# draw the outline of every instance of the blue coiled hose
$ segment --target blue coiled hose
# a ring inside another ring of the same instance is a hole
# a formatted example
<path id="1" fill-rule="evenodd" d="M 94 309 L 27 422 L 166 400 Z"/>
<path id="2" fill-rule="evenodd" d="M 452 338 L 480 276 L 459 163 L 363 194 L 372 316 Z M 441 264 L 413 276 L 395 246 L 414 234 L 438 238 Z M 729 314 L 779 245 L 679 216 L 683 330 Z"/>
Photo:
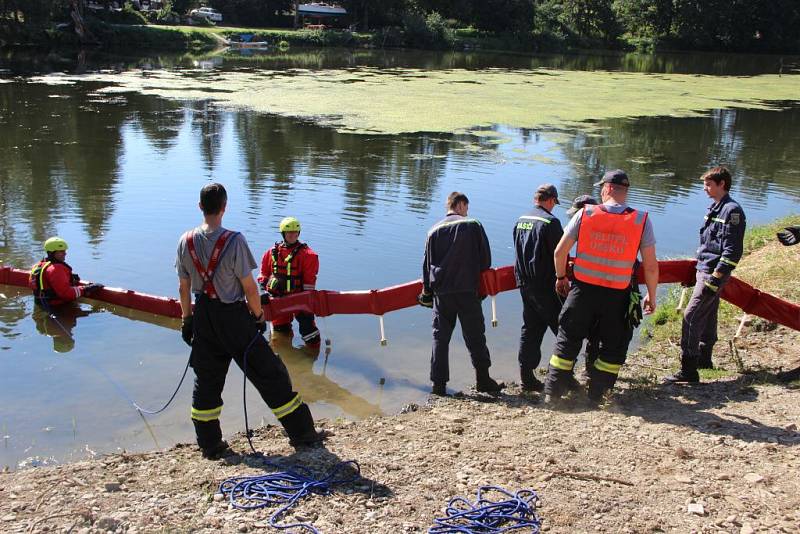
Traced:
<path id="1" fill-rule="evenodd" d="M 428 529 L 428 534 L 493 534 L 514 531 L 520 531 L 535 534 L 540 532 L 542 521 L 536 512 L 540 502 L 538 495 L 533 489 L 523 489 L 513 493 L 498 486 L 482 486 L 477 493 L 477 500 L 473 503 L 463 497 L 455 497 L 450 500 L 446 508 L 446 517 L 434 518 L 434 525 Z M 491 500 L 483 495 L 492 492 L 504 495 L 507 499 L 499 500 Z"/>

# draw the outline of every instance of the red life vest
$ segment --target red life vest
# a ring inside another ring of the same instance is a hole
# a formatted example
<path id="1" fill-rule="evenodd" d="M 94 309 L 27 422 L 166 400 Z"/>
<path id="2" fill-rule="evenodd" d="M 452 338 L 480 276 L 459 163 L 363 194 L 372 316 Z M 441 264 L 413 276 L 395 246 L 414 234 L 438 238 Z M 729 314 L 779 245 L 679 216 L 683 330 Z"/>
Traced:
<path id="1" fill-rule="evenodd" d="M 213 277 L 225 247 L 226 243 L 231 236 L 237 233 L 229 230 L 226 230 L 218 237 L 211 254 L 207 267 L 204 268 L 197 254 L 194 243 L 194 229 L 184 235 L 187 249 L 196 270 L 204 283 L 203 292 L 211 298 L 218 298 L 213 282 Z"/>
<path id="2" fill-rule="evenodd" d="M 577 280 L 591 284 L 614 289 L 625 289 L 629 287 L 648 213 L 629 208 L 619 214 L 610 213 L 605 205 L 586 205 L 580 223 L 576 255 L 574 262 L 574 276 Z"/>
<path id="3" fill-rule="evenodd" d="M 282 261 L 280 257 L 280 249 L 283 242 L 276 242 L 271 252 L 272 258 L 272 275 L 269 279 L 267 286 L 268 291 L 274 295 L 283 295 L 295 292 L 302 291 L 303 287 L 301 270 L 297 267 L 293 268 L 292 263 L 297 254 L 308 247 L 307 243 L 298 242 L 289 250 L 288 254 Z"/>

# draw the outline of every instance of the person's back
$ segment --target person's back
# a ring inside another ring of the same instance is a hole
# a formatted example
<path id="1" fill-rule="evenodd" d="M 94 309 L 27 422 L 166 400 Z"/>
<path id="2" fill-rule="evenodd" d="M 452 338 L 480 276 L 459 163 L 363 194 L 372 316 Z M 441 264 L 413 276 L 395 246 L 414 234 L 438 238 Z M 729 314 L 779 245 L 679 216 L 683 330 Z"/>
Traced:
<path id="1" fill-rule="evenodd" d="M 498 392 L 503 387 L 490 378 L 488 371 L 491 363 L 485 337 L 485 324 L 479 296 L 480 273 L 491 266 L 491 255 L 485 231 L 478 221 L 467 216 L 469 202 L 465 194 L 454 192 L 449 195 L 447 203 L 448 212 L 446 217 L 432 227 L 427 236 L 423 261 L 423 291 L 418 298 L 419 304 L 433 308 L 433 343 L 431 365 L 432 392 L 437 395 L 446 395 L 446 384 L 449 379 L 449 343 L 457 318 L 461 324 L 462 331 L 476 374 L 476 389 L 486 392 Z"/>
<path id="2" fill-rule="evenodd" d="M 561 302 L 555 291 L 556 278 L 553 257 L 555 249 L 563 233 L 560 221 L 551 212 L 559 202 L 557 189 L 551 184 L 541 184 L 534 195 L 534 208 L 529 212 L 519 217 L 513 229 L 515 256 L 514 270 L 523 305 L 523 324 L 521 328 L 518 358 L 522 388 L 525 392 L 542 391 L 543 385 L 535 376 L 534 372 L 541 360 L 541 345 L 548 327 L 555 334 L 557 330 L 558 318 L 561 308 Z"/>
<path id="3" fill-rule="evenodd" d="M 574 364 L 584 340 L 595 334 L 599 345 L 599 354 L 589 372 L 587 392 L 590 401 L 598 402 L 613 388 L 620 370 L 625 362 L 633 325 L 631 314 L 639 304 L 638 299 L 633 306 L 632 301 L 631 280 L 636 262 L 637 254 L 641 254 L 648 292 L 643 301 L 645 313 L 652 313 L 656 309 L 655 298 L 658 275 L 654 231 L 646 213 L 626 206 L 629 183 L 627 175 L 621 170 L 605 172 L 601 181 L 595 185 L 601 185 L 602 205 L 586 205 L 576 213 L 565 229 L 554 255 L 557 278 L 556 289 L 566 299 L 559 320 L 557 338 L 550 361 L 545 387 L 545 402 L 557 404 L 562 395 L 574 384 Z M 571 288 L 567 275 L 567 259 L 569 250 L 577 243 L 573 274 L 576 281 Z"/>
<path id="4" fill-rule="evenodd" d="M 480 273 L 491 266 L 491 254 L 484 229 L 478 220 L 456 213 L 450 213 L 429 230 L 425 254 L 427 262 L 424 268 L 424 276 L 427 280 L 427 285 L 433 293 L 440 295 L 463 292 L 477 292 L 480 281 Z"/>
<path id="5" fill-rule="evenodd" d="M 191 414 L 199 446 L 205 458 L 218 458 L 231 452 L 223 439 L 219 420 L 223 404 L 221 395 L 231 358 L 243 370 L 289 435 L 290 443 L 296 446 L 318 443 L 324 437 L 315 431 L 310 409 L 293 389 L 287 370 L 263 337 L 266 326 L 257 287 L 252 275 L 256 263 L 243 235 L 225 229 L 221 223 L 227 204 L 227 195 L 222 184 L 209 184 L 201 190 L 200 205 L 205 221 L 203 225 L 184 234 L 179 241 L 176 261 L 183 321 L 182 337 L 191 347 L 190 361 L 196 376 Z M 191 304 L 192 293 L 195 297 L 194 311 Z"/>

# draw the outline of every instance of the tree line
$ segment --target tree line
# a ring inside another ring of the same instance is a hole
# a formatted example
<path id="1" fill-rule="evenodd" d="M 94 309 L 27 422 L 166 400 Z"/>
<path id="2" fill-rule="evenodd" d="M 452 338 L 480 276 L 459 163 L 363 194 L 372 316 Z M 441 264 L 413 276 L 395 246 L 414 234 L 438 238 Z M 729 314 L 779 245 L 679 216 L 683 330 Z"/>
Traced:
<path id="1" fill-rule="evenodd" d="M 800 52 L 800 0 L 339 0 L 339 4 L 347 9 L 349 15 L 346 24 L 358 30 L 382 34 L 384 43 L 436 48 L 445 48 L 472 39 L 504 38 L 509 47 L 531 50 L 555 50 L 569 48 L 634 48 L 642 50 L 671 49 L 748 52 Z M 182 15 L 201 5 L 209 5 L 223 13 L 225 24 L 258 27 L 292 26 L 295 0 L 163 0 L 159 16 Z M 68 20 L 72 4 L 85 4 L 86 0 L 0 0 L 0 31 L 16 26 L 41 27 Z M 96 4 L 107 5 L 115 0 L 95 0 Z"/>

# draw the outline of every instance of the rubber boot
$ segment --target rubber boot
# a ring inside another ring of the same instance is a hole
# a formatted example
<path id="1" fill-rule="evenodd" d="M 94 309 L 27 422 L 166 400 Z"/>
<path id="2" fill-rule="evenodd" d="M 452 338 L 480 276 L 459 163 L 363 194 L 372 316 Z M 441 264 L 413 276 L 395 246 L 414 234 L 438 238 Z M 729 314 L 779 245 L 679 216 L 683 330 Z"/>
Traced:
<path id="1" fill-rule="evenodd" d="M 710 347 L 704 344 L 700 344 L 700 356 L 697 363 L 697 369 L 713 369 L 714 367 L 712 360 L 713 346 Z"/>
<path id="2" fill-rule="evenodd" d="M 314 421 L 309 408 L 304 402 L 297 409 L 288 415 L 279 419 L 289 437 L 290 445 L 296 448 L 303 447 L 313 447 L 321 444 L 327 436 L 325 432 L 317 430 L 314 425 Z"/>
<path id="3" fill-rule="evenodd" d="M 476 369 L 476 391 L 493 394 L 500 393 L 505 385 L 497 382 L 489 376 L 488 368 L 483 369 Z"/>
<path id="4" fill-rule="evenodd" d="M 234 454 L 227 444 L 222 438 L 222 434 L 219 419 L 210 421 L 201 421 L 193 420 L 198 445 L 204 458 L 211 459 L 217 459 Z"/>
<path id="5" fill-rule="evenodd" d="M 544 388 L 544 384 L 535 377 L 534 370 L 528 366 L 522 365 L 520 368 L 521 389 L 526 392 L 542 392 Z"/>
<path id="6" fill-rule="evenodd" d="M 434 395 L 443 397 L 448 396 L 446 390 L 446 382 L 434 382 L 432 388 L 431 393 Z"/>

